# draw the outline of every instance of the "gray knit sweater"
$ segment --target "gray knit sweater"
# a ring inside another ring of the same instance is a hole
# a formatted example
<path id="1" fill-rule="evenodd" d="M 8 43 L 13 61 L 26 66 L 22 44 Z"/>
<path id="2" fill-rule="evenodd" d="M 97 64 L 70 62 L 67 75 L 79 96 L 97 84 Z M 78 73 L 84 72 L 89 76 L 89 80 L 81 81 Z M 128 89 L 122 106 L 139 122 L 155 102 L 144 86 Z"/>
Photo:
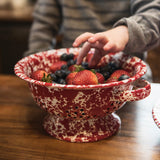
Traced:
<path id="1" fill-rule="evenodd" d="M 129 32 L 129 41 L 124 51 L 124 52 L 138 56 L 143 58 L 143 52 L 148 50 L 152 48 L 159 43 L 160 33 L 160 0 L 95 0 L 38 0 L 33 14 L 34 19 L 29 38 L 29 50 L 25 54 L 25 56 L 36 52 L 50 49 L 55 48 L 56 44 L 56 38 L 59 34 L 63 35 L 62 43 L 62 47 L 72 47 L 73 42 L 76 37 L 85 32 L 90 32 L 95 33 L 108 30 L 113 27 L 120 25 L 124 25 L 128 26 Z"/>

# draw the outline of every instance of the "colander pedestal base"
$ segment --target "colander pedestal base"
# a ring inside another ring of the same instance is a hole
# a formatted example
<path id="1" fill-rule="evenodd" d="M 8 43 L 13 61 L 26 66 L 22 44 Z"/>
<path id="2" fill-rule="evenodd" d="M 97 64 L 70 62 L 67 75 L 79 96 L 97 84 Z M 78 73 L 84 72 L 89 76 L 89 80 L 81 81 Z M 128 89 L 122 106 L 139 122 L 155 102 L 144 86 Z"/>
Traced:
<path id="1" fill-rule="evenodd" d="M 43 125 L 45 130 L 52 136 L 60 140 L 63 140 L 71 142 L 92 142 L 107 138 L 115 134 L 119 129 L 121 123 L 120 118 L 115 114 L 114 113 L 102 118 L 91 119 L 83 120 L 84 119 L 72 120 L 54 116 L 52 115 L 47 115 L 44 120 L 44 124 Z"/>

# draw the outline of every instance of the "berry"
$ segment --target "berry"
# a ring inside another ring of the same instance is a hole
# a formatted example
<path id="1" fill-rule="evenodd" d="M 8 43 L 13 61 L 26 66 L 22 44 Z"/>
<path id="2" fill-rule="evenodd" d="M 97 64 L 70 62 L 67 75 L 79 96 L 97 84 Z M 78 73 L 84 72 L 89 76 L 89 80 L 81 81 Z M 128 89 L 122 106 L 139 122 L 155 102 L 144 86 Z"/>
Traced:
<path id="1" fill-rule="evenodd" d="M 58 78 L 58 83 L 61 84 L 66 84 L 66 81 L 64 79 L 60 78 L 59 80 Z"/>
<path id="2" fill-rule="evenodd" d="M 101 73 L 108 72 L 109 70 L 109 69 L 108 65 L 106 65 L 104 66 L 99 69 Z"/>
<path id="3" fill-rule="evenodd" d="M 82 65 L 78 65 L 74 64 L 75 65 L 71 65 L 68 69 L 72 72 L 78 72 L 85 69 L 83 67 Z"/>
<path id="4" fill-rule="evenodd" d="M 72 72 L 76 70 L 76 65 L 73 65 L 69 66 L 68 70 Z"/>
<path id="5" fill-rule="evenodd" d="M 102 84 L 103 82 L 104 84 L 105 79 L 103 75 L 102 74 L 97 72 L 96 75 L 98 79 L 98 83 Z"/>
<path id="6" fill-rule="evenodd" d="M 62 78 L 64 76 L 62 70 L 57 70 L 56 72 L 55 70 L 55 75 L 58 77 Z"/>
<path id="7" fill-rule="evenodd" d="M 64 78 L 71 72 L 68 70 L 61 70 L 62 76 L 60 77 Z"/>
<path id="8" fill-rule="evenodd" d="M 112 61 L 108 63 L 108 70 L 111 74 L 112 73 L 117 70 L 118 70 L 118 67 L 115 62 Z"/>
<path id="9" fill-rule="evenodd" d="M 49 82 L 50 83 L 51 82 L 51 78 L 49 74 L 43 70 L 36 70 L 38 71 L 34 71 L 31 76 L 31 78 L 39 81 Z"/>
<path id="10" fill-rule="evenodd" d="M 70 66 L 75 64 L 75 61 L 72 59 L 67 61 L 67 65 Z"/>
<path id="11" fill-rule="evenodd" d="M 65 80 L 66 80 L 66 83 L 69 84 L 73 84 L 73 80 L 75 76 L 77 73 L 78 72 L 73 72 L 69 74 L 68 75 Z"/>
<path id="12" fill-rule="evenodd" d="M 84 69 L 89 69 L 89 67 L 88 62 L 82 62 L 82 64 L 81 64 Z"/>
<path id="13" fill-rule="evenodd" d="M 57 76 L 53 73 L 51 73 L 50 76 L 52 81 L 56 82 L 58 80 Z"/>
<path id="14" fill-rule="evenodd" d="M 60 58 L 61 61 L 67 61 L 73 59 L 74 59 L 74 54 L 72 53 L 69 54 L 65 53 L 61 55 Z"/>
<path id="15" fill-rule="evenodd" d="M 108 83 L 109 82 L 113 82 L 118 81 L 119 78 L 123 75 L 128 75 L 126 76 L 130 77 L 130 74 L 126 71 L 122 69 L 121 69 L 114 71 L 111 75 L 106 82 Z"/>
<path id="16" fill-rule="evenodd" d="M 74 59 L 74 54 L 72 53 L 71 52 L 68 56 L 68 60 Z"/>
<path id="17" fill-rule="evenodd" d="M 105 83 L 106 80 L 106 83 L 118 81 L 126 79 L 130 77 L 129 73 L 124 70 L 119 68 L 117 64 L 113 61 L 111 61 L 107 64 L 102 66 L 98 65 L 94 67 L 96 68 L 91 69 L 88 65 L 92 58 L 94 54 L 92 53 L 88 53 L 85 59 L 82 63 L 81 65 L 76 65 L 77 58 L 78 54 L 69 53 L 63 53 L 60 57 L 60 61 L 56 62 L 50 66 L 50 69 L 51 73 L 49 74 L 42 70 L 41 76 L 39 76 L 35 77 L 35 79 L 47 82 L 50 82 L 64 84 L 84 85 L 92 85 L 100 83 L 100 84 Z"/>
<path id="18" fill-rule="evenodd" d="M 63 53 L 60 57 L 60 60 L 63 61 L 67 61 L 68 59 L 68 54 L 67 53 Z"/>
<path id="19" fill-rule="evenodd" d="M 108 71 L 101 74 L 104 76 L 105 80 L 107 80 L 110 76 L 110 71 L 109 73 Z"/>
<path id="20" fill-rule="evenodd" d="M 78 85 L 93 85 L 98 84 L 98 81 L 97 77 L 92 71 L 88 70 L 83 70 L 79 72 L 75 75 L 75 76 L 73 80 L 73 84 Z"/>
<path id="21" fill-rule="evenodd" d="M 66 65 L 62 65 L 61 68 L 63 70 L 67 70 L 68 68 L 68 66 Z"/>
<path id="22" fill-rule="evenodd" d="M 65 71 L 65 75 L 67 76 L 72 72 L 69 70 L 63 70 Z"/>
<path id="23" fill-rule="evenodd" d="M 59 62 L 54 62 L 56 63 L 52 64 L 50 68 L 51 72 L 53 72 L 53 73 L 58 70 L 60 70 L 62 66 L 67 64 L 67 62 L 65 61 L 57 61 Z"/>

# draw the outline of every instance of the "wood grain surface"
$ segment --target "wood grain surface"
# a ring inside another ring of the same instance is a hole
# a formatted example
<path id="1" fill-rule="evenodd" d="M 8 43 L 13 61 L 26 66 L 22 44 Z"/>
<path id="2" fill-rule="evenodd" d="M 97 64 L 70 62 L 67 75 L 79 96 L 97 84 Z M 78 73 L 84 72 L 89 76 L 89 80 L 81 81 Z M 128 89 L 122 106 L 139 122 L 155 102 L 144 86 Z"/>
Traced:
<path id="1" fill-rule="evenodd" d="M 46 113 L 37 106 L 33 100 L 26 82 L 15 76 L 5 75 L 0 75 L 0 160 L 113 160 L 160 160 L 160 130 L 153 121 L 152 114 L 152 108 L 159 97 L 158 95 L 160 90 L 160 84 L 152 84 L 152 88 L 151 95 L 144 100 L 128 103 L 117 112 L 121 119 L 122 123 L 121 128 L 117 134 L 109 138 L 97 142 L 87 143 L 72 143 L 58 140 L 52 137 L 45 132 L 42 127 L 43 119 Z"/>

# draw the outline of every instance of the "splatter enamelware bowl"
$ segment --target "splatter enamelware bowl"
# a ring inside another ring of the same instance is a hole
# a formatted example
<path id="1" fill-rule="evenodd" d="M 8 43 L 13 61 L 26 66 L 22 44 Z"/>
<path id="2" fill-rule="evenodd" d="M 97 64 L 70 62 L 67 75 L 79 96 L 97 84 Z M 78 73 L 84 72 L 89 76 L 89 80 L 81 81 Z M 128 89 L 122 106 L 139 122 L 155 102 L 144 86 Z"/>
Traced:
<path id="1" fill-rule="evenodd" d="M 76 56 L 79 52 L 80 48 L 68 48 L 66 49 L 51 50 L 34 54 L 24 58 L 17 62 L 14 69 L 17 76 L 27 82 L 31 91 L 33 97 L 35 101 L 41 108 L 45 110 L 48 114 L 44 119 L 43 125 L 45 130 L 52 136 L 58 139 L 73 142 L 91 142 L 100 140 L 109 137 L 113 135 L 118 131 L 121 124 L 120 118 L 114 113 L 123 106 L 126 102 L 131 101 L 135 101 L 140 100 L 146 97 L 150 94 L 151 88 L 149 82 L 140 78 L 146 73 L 146 66 L 144 62 L 140 59 L 136 57 L 132 57 L 121 52 L 114 54 L 109 54 L 102 58 L 99 64 L 102 65 L 106 64 L 111 61 L 116 62 L 117 65 L 126 70 L 130 73 L 131 77 L 128 79 L 120 81 L 102 84 L 92 85 L 65 85 L 52 83 L 48 83 L 40 81 L 35 80 L 31 78 L 31 74 L 38 69 L 42 69 L 50 73 L 50 66 L 55 62 L 60 61 L 60 56 L 64 53 L 74 53 Z M 95 51 L 92 49 L 91 53 Z"/>

